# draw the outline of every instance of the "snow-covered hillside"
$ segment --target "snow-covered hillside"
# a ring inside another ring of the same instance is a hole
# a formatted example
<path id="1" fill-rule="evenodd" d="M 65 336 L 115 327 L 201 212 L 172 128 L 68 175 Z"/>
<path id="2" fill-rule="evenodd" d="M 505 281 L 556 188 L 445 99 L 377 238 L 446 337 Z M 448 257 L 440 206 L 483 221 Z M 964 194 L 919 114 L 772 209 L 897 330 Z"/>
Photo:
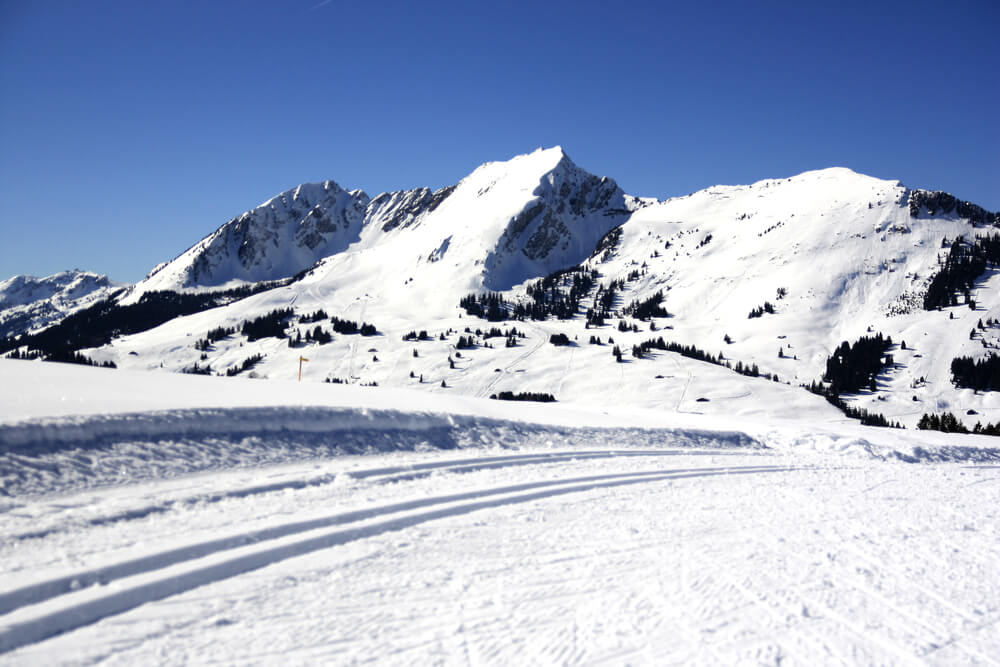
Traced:
<path id="1" fill-rule="evenodd" d="M 374 660 L 383 663 L 840 664 L 993 664 L 1000 646 L 999 522 L 994 438 L 781 421 L 780 408 L 758 420 L 675 414 L 627 407 L 520 404 L 409 391 L 107 370 L 32 361 L 0 360 L 0 661 L 5 664 L 346 663 Z"/>
<path id="2" fill-rule="evenodd" d="M 302 185 L 280 194 L 225 224 L 172 261 L 156 266 L 128 298 L 135 300 L 147 290 L 176 290 L 190 287 L 223 285 L 234 282 L 254 282 L 291 276 L 324 257 L 347 248 L 358 237 L 368 196 L 362 191 L 346 191 L 332 181 Z"/>
<path id="3" fill-rule="evenodd" d="M 125 300 L 133 303 L 147 291 L 224 285 L 232 281 L 254 282 L 293 276 L 327 257 L 334 263 L 324 271 L 344 269 L 359 260 L 382 268 L 369 280 L 386 281 L 385 271 L 404 281 L 410 274 L 428 286 L 438 282 L 450 287 L 460 275 L 464 289 L 501 289 L 582 261 L 606 232 L 627 218 L 632 203 L 612 180 L 595 177 L 577 167 L 559 147 L 513 158 L 509 162 L 484 164 L 457 185 L 434 192 L 424 189 L 381 194 L 371 200 L 362 190 L 345 191 L 332 181 L 298 186 L 227 223 L 174 260 L 158 267 Z"/>
<path id="4" fill-rule="evenodd" d="M 15 276 L 0 283 L 0 338 L 41 329 L 80 309 L 108 296 L 121 286 L 109 280 L 107 276 L 79 270 L 71 270 L 40 278 L 23 275 Z"/>
<path id="5" fill-rule="evenodd" d="M 253 375 L 275 379 L 296 378 L 304 356 L 303 379 L 414 388 L 440 393 L 485 396 L 504 391 L 550 394 L 560 401 L 599 405 L 614 401 L 680 413 L 760 416 L 778 405 L 787 419 L 843 420 L 842 412 L 800 387 L 821 380 L 834 349 L 865 336 L 889 338 L 875 377 L 842 396 L 850 404 L 912 428 L 925 413 L 955 412 L 968 425 L 1000 422 L 999 395 L 955 386 L 950 369 L 955 357 L 983 358 L 1000 344 L 1000 274 L 992 267 L 939 310 L 925 310 L 924 298 L 957 239 L 984 237 L 999 223 L 997 215 L 950 196 L 834 168 L 743 186 L 718 186 L 663 202 L 626 196 L 612 180 L 587 173 L 557 147 L 483 165 L 453 187 L 368 195 L 327 183 L 300 186 L 229 222 L 176 259 L 159 267 L 120 299 L 121 312 L 104 311 L 92 319 L 115 318 L 116 325 L 86 338 L 86 357 L 123 368 Z M 202 303 L 197 295 L 237 285 L 245 289 Z M 253 320 L 272 314 L 266 335 L 252 333 Z M 374 325 L 375 336 L 352 334 L 351 323 Z M 564 335 L 571 345 L 553 346 L 549 338 Z M 184 294 L 175 298 L 151 293 L 165 290 Z M 129 316 L 149 325 L 130 326 Z"/>

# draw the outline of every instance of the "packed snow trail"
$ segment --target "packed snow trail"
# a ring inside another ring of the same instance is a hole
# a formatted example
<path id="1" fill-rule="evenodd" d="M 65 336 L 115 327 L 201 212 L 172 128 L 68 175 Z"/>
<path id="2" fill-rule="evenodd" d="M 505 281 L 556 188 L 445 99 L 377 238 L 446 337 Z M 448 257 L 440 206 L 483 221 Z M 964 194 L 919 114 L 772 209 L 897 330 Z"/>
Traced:
<path id="1" fill-rule="evenodd" d="M 595 662 L 630 663 L 753 662 L 795 664 L 874 662 L 994 664 L 1000 641 L 998 467 L 837 460 L 805 466 L 783 453 L 730 450 L 544 450 L 402 453 L 320 460 L 41 497 L 0 514 L 4 535 L 21 535 L 0 548 L 5 583 L 0 628 L 4 664 L 166 661 L 349 662 L 365 658 L 388 662 Z"/>
<path id="2" fill-rule="evenodd" d="M 781 466 L 738 466 L 734 467 L 677 469 L 575 478 L 524 484 L 413 501 L 304 522 L 293 523 L 151 555 L 138 560 L 106 566 L 98 570 L 75 573 L 0 596 L 0 613 L 6 613 L 2 620 L 6 628 L 0 631 L 0 652 L 8 651 L 172 595 L 269 565 L 290 558 L 430 521 L 516 503 L 524 503 L 572 493 L 673 479 L 782 472 L 795 469 Z M 349 528 L 315 534 L 320 528 L 351 524 Z M 41 604 L 60 595 L 65 596 L 65 603 Z M 301 540 L 281 540 L 288 535 L 302 535 Z M 230 550 L 232 557 L 214 558 Z M 396 514 L 400 517 L 373 522 Z M 114 583 L 110 592 L 101 589 Z M 20 612 L 29 605 L 41 605 Z M 273 546 L 260 544 L 275 541 Z"/>
<path id="3" fill-rule="evenodd" d="M 0 615 L 30 604 L 34 604 L 73 590 L 157 569 L 228 549 L 336 525 L 340 525 L 402 511 L 473 499 L 491 495 L 512 493 L 559 484 L 601 482 L 616 477 L 612 475 L 547 483 L 527 484 L 505 488 L 420 500 L 283 525 L 183 547 L 87 572 L 80 572 L 0 594 Z M 484 457 L 481 464 L 474 459 L 415 465 L 405 469 L 395 468 L 368 470 L 349 473 L 349 477 L 356 479 L 372 478 L 381 484 L 413 480 L 437 472 L 461 473 L 495 468 L 630 456 L 676 456 L 681 452 L 590 452 L 498 457 Z M 230 490 L 222 493 L 172 500 L 171 504 L 184 503 L 190 506 L 200 502 L 216 502 L 228 498 L 239 498 L 314 485 L 336 483 L 336 478 L 327 478 L 288 482 Z M 133 521 L 169 509 L 161 504 L 133 509 L 116 515 L 89 518 L 87 522 L 91 526 L 104 525 L 118 521 Z M 727 475 L 782 470 L 773 466 L 744 466 L 722 469 Z M 703 468 L 669 470 L 670 475 L 717 474 L 719 472 Z M 44 537 L 55 529 L 9 536 L 14 540 Z M 632 476 L 664 473 L 657 471 L 653 473 L 633 473 Z"/>
<path id="4" fill-rule="evenodd" d="M 1000 642 L 1000 453 L 992 438 L 773 420 L 769 423 L 612 406 L 530 405 L 408 392 L 103 371 L 52 364 L 5 362 L 0 401 L 0 664 L 284 663 L 530 663 L 997 664 Z"/>

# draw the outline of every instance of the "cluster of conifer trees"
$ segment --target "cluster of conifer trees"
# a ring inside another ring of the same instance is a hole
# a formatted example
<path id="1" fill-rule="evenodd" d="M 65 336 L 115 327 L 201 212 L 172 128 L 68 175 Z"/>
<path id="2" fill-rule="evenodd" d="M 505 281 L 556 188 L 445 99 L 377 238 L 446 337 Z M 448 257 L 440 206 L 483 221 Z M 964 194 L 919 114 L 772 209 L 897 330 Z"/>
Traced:
<path id="1" fill-rule="evenodd" d="M 648 299 L 634 301 L 623 309 L 623 316 L 631 316 L 644 321 L 653 317 L 671 317 L 670 313 L 660 305 L 664 299 L 663 291 L 658 291 Z"/>
<path id="2" fill-rule="evenodd" d="M 951 366 L 952 380 L 956 387 L 969 388 L 982 391 L 989 391 L 1000 390 L 1000 357 L 992 352 L 989 357 L 977 361 L 969 357 L 959 357 L 952 360 Z"/>
<path id="3" fill-rule="evenodd" d="M 1000 265 L 1000 234 L 976 237 L 971 243 L 960 236 L 951 243 L 948 254 L 938 272 L 931 278 L 923 304 L 925 310 L 932 310 L 947 306 L 959 306 L 958 294 L 964 295 L 965 302 L 974 307 L 970 292 L 976 280 L 989 268 Z"/>
<path id="4" fill-rule="evenodd" d="M 517 319 L 545 320 L 549 315 L 564 320 L 571 319 L 579 313 L 580 302 L 593 288 L 599 275 L 597 271 L 574 267 L 574 268 L 556 272 L 528 285 L 525 291 L 532 301 L 528 304 L 515 304 L 512 314 Z"/>
<path id="5" fill-rule="evenodd" d="M 308 323 L 319 322 L 327 319 L 328 317 L 327 313 L 324 310 L 320 309 L 312 313 L 301 315 L 299 321 L 302 323 Z"/>
<path id="6" fill-rule="evenodd" d="M 294 339 L 289 339 L 289 347 L 297 347 L 305 343 L 316 343 L 322 345 L 330 343 L 333 339 L 333 335 L 326 331 L 318 324 L 313 330 L 307 329 L 304 337 L 297 331 Z"/>
<path id="7" fill-rule="evenodd" d="M 524 320 L 528 319 L 540 321 L 552 316 L 558 319 L 570 319 L 576 316 L 580 309 L 580 301 L 594 288 L 598 275 L 598 271 L 574 267 L 553 273 L 528 285 L 525 291 L 530 299 L 529 303 L 512 303 L 504 299 L 501 294 L 492 292 L 481 294 L 473 293 L 461 298 L 459 304 L 469 315 L 495 322 L 504 321 L 509 319 Z"/>
<path id="8" fill-rule="evenodd" d="M 227 377 L 232 377 L 247 370 L 251 369 L 263 360 L 263 355 L 258 353 L 250 356 L 238 365 L 227 369 L 226 374 Z"/>
<path id="9" fill-rule="evenodd" d="M 195 344 L 195 348 L 200 351 L 205 351 L 209 349 L 212 344 L 231 335 L 235 334 L 236 330 L 235 327 L 226 328 L 220 326 L 209 331 L 204 338 L 198 340 Z"/>
<path id="10" fill-rule="evenodd" d="M 211 366 L 207 364 L 205 366 L 201 366 L 196 362 L 191 365 L 190 367 L 182 368 L 181 373 L 196 375 L 211 375 L 212 371 Z"/>
<path id="11" fill-rule="evenodd" d="M 706 352 L 692 345 L 682 345 L 673 341 L 667 342 L 661 337 L 645 341 L 639 345 L 633 346 L 633 355 L 637 358 L 643 358 L 647 352 L 654 349 L 661 351 L 669 351 L 677 353 L 682 356 L 717 365 L 724 365 L 721 358 Z"/>
<path id="12" fill-rule="evenodd" d="M 459 304 L 470 316 L 482 318 L 492 322 L 504 321 L 509 319 L 510 305 L 500 293 L 491 292 L 483 294 L 477 294 L 473 293 L 461 298 Z"/>
<path id="13" fill-rule="evenodd" d="M 525 334 L 519 331 L 514 327 L 502 330 L 496 327 L 492 327 L 487 331 L 476 330 L 476 334 L 486 339 L 497 337 L 512 338 L 525 338 Z"/>
<path id="14" fill-rule="evenodd" d="M 752 309 L 748 315 L 748 319 L 752 319 L 761 317 L 765 314 L 773 314 L 776 312 L 774 306 L 766 300 L 762 306 Z"/>
<path id="15" fill-rule="evenodd" d="M 290 308 L 275 310 L 251 320 L 243 321 L 240 328 L 241 334 L 247 337 L 250 342 L 269 337 L 286 338 L 285 329 L 287 325 L 285 321 L 294 315 L 294 311 Z"/>
<path id="16" fill-rule="evenodd" d="M 803 386 L 810 392 L 824 397 L 830 403 L 842 411 L 848 417 L 860 420 L 863 425 L 903 429 L 903 425 L 898 422 L 891 422 L 884 415 L 853 406 L 847 403 L 836 393 L 829 388 L 818 382 L 814 382 Z"/>
<path id="17" fill-rule="evenodd" d="M 934 430 L 948 433 L 977 434 L 995 436 L 1000 436 L 1000 422 L 993 424 L 988 423 L 984 426 L 981 422 L 977 422 L 973 429 L 968 429 L 953 413 L 945 412 L 940 415 L 934 414 L 923 414 L 916 427 L 921 430 Z"/>
<path id="18" fill-rule="evenodd" d="M 111 361 L 98 362 L 89 358 L 78 352 L 64 352 L 61 351 L 49 354 L 45 356 L 45 360 L 66 363 L 70 363 L 105 368 L 117 368 L 116 364 Z"/>
<path id="19" fill-rule="evenodd" d="M 330 318 L 334 332 L 344 335 L 348 335 L 359 334 L 363 336 L 373 336 L 378 335 L 378 331 L 374 325 L 363 322 L 359 323 L 351 320 L 346 320 L 334 316 Z"/>
<path id="20" fill-rule="evenodd" d="M 552 394 L 547 393 L 525 392 L 514 393 L 509 391 L 502 391 L 489 397 L 496 400 L 519 401 L 550 402 L 555 402 L 556 400 Z"/>
<path id="21" fill-rule="evenodd" d="M 672 341 L 668 342 L 661 337 L 657 337 L 632 346 L 632 356 L 637 359 L 645 359 L 652 350 L 675 352 L 685 357 L 728 368 L 739 374 L 750 377 L 759 377 L 776 382 L 780 381 L 776 374 L 762 373 L 756 363 L 745 365 L 741 362 L 737 362 L 734 366 L 721 355 L 713 355 L 692 345 L 683 345 Z M 615 345 L 612 352 L 618 361 L 622 361 L 623 354 L 619 346 Z"/>
<path id="22" fill-rule="evenodd" d="M 885 354 L 893 344 L 891 337 L 884 338 L 880 332 L 874 337 L 863 336 L 852 345 L 844 341 L 827 360 L 824 380 L 830 383 L 830 390 L 833 394 L 854 393 L 866 387 L 875 392 L 876 377 L 887 365 L 892 365 L 892 356 Z"/>
<path id="23" fill-rule="evenodd" d="M 594 298 L 594 305 L 588 309 L 586 317 L 587 321 L 586 326 L 604 326 L 606 319 L 611 317 L 616 297 L 616 293 L 622 289 L 624 285 L 624 281 L 620 280 L 612 280 L 607 286 L 599 285 Z"/>
<path id="24" fill-rule="evenodd" d="M 902 428 L 901 423 L 888 420 L 884 415 L 850 405 L 840 397 L 844 393 L 855 393 L 865 388 L 873 391 L 877 390 L 876 379 L 885 367 L 892 365 L 894 359 L 887 352 L 893 345 L 892 338 L 878 333 L 874 336 L 863 336 L 853 344 L 844 341 L 827 360 L 826 369 L 823 379 L 828 385 L 816 381 L 804 387 L 811 392 L 820 395 L 851 418 L 858 419 L 865 425 L 896 428 Z"/>

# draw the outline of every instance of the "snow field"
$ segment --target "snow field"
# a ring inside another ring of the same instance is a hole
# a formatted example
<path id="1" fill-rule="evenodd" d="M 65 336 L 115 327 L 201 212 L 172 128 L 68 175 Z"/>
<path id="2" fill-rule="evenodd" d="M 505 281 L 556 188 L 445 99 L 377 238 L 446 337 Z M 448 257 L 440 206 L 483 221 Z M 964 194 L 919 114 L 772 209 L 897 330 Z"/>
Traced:
<path id="1" fill-rule="evenodd" d="M 597 409 L 587 405 L 515 403 L 397 389 L 208 377 L 102 369 L 52 363 L 0 360 L 0 370 L 9 380 L 0 390 L 0 494 L 11 497 L 163 478 L 208 471 L 364 453 L 548 446 L 602 447 L 609 441 L 632 447 L 770 448 L 808 458 L 834 454 L 869 458 L 983 462 L 1000 461 L 1000 451 L 991 437 L 865 428 L 846 418 L 808 427 L 780 417 L 796 403 L 779 404 L 762 419 L 605 405 Z M 748 387 L 780 391 L 783 385 L 747 377 Z M 732 387 L 704 387 L 714 399 Z M 833 411 L 824 401 L 801 391 L 793 396 L 806 397 Z M 710 365 L 684 360 L 695 366 L 715 370 Z M 691 380 L 682 386 L 693 395 Z M 742 377 L 719 369 L 722 376 Z"/>
<path id="2" fill-rule="evenodd" d="M 47 534 L 4 542 L 5 578 L 31 582 L 0 598 L 4 646 L 8 663 L 262 662 L 529 663 L 870 663 L 993 664 L 999 640 L 997 517 L 995 467 L 834 461 L 825 466 L 803 465 L 783 454 L 709 450 L 544 450 L 401 454 L 335 459 L 52 496 L 4 513 L 5 532 L 45 524 Z M 77 629 L 35 644 L 56 629 Z"/>
<path id="3" fill-rule="evenodd" d="M 754 419 L 620 406 L 522 404 L 399 389 L 201 377 L 0 359 L 0 648 L 0 664 L 352 663 L 425 664 L 593 663 L 632 664 L 995 664 L 1000 650 L 1000 455 L 991 438 L 859 427 L 855 424 Z"/>

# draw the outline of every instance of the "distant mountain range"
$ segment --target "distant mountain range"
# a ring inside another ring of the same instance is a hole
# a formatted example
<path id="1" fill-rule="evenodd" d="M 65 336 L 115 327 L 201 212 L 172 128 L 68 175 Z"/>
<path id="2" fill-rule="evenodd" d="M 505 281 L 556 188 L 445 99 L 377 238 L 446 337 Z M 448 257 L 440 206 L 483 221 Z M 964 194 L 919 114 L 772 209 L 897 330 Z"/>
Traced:
<path id="1" fill-rule="evenodd" d="M 101 276 L 71 272 L 40 280 L 18 277 L 0 284 L 0 332 L 11 337 L 0 350 L 20 356 L 81 357 L 127 367 L 294 378 L 300 356 L 308 357 L 306 379 L 407 386 L 484 396 L 504 391 L 600 405 L 610 400 L 674 410 L 752 416 L 778 401 L 792 418 L 806 413 L 830 420 L 869 413 L 912 427 L 926 414 L 957 413 L 966 424 L 1000 422 L 1000 398 L 989 378 L 1000 337 L 1000 294 L 997 289 L 1000 215 L 954 197 L 834 168 L 742 186 L 719 186 L 663 201 L 627 195 L 611 180 L 580 169 L 559 147 L 483 165 L 453 187 L 384 193 L 373 198 L 330 181 L 295 187 L 234 218 L 132 287 L 114 286 Z M 981 365 L 977 381 L 952 371 L 957 358 Z"/>
<path id="2" fill-rule="evenodd" d="M 76 269 L 62 272 L 43 278 L 20 275 L 0 282 L 0 338 L 21 333 L 40 330 L 60 320 L 68 314 L 109 296 L 125 285 L 111 282 L 106 276 Z"/>

